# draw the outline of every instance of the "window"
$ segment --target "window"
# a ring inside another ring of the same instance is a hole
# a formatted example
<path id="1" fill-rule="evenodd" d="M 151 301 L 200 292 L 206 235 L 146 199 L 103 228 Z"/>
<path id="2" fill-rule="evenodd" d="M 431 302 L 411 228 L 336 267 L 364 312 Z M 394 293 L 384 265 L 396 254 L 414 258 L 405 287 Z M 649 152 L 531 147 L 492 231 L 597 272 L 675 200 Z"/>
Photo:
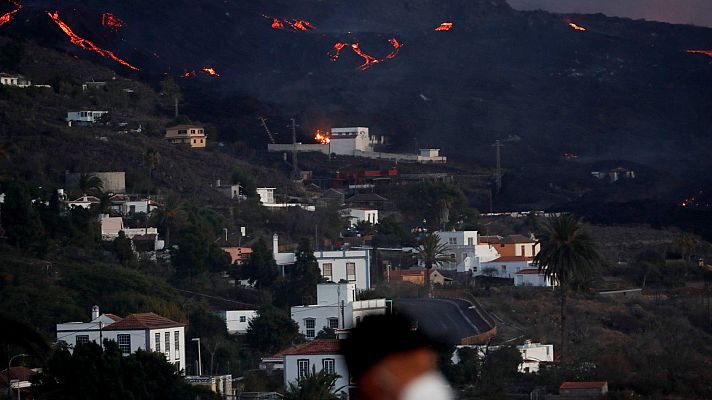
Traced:
<path id="1" fill-rule="evenodd" d="M 314 338 L 315 336 L 315 319 L 311 318 L 307 318 L 309 319 L 305 319 L 306 335 L 307 338 Z"/>
<path id="2" fill-rule="evenodd" d="M 157 352 L 161 352 L 161 338 L 160 333 L 155 333 L 155 351 Z M 168 346 L 168 343 L 165 345 Z"/>
<path id="3" fill-rule="evenodd" d="M 502 265 L 501 268 L 502 272 L 506 272 L 507 271 L 507 267 L 506 265 Z"/>
<path id="4" fill-rule="evenodd" d="M 457 238 L 449 238 L 448 240 L 448 244 L 453 245 L 457 245 Z"/>
<path id="5" fill-rule="evenodd" d="M 323 277 L 328 279 L 329 281 L 333 280 L 333 273 L 332 264 L 330 263 L 324 263 L 322 266 L 322 273 Z"/>
<path id="6" fill-rule="evenodd" d="M 135 205 L 131 205 L 130 207 L 129 205 L 129 213 L 135 213 L 136 211 L 136 207 Z"/>
<path id="7" fill-rule="evenodd" d="M 299 359 L 298 361 L 297 359 L 298 373 L 298 377 L 302 377 L 306 376 L 309 370 L 309 360 L 307 359 Z"/>
<path id="8" fill-rule="evenodd" d="M 170 359 L 170 332 L 165 332 L 165 353 L 167 358 Z"/>
<path id="9" fill-rule="evenodd" d="M 89 341 L 89 336 L 87 335 L 77 335 L 76 338 L 76 345 L 88 343 Z"/>
<path id="10" fill-rule="evenodd" d="M 328 318 L 328 327 L 332 329 L 338 329 L 339 325 L 339 321 L 338 318 Z"/>
<path id="11" fill-rule="evenodd" d="M 198 140 L 194 139 L 192 140 L 193 144 L 197 143 L 197 141 Z"/>
<path id="12" fill-rule="evenodd" d="M 525 256 L 526 254 L 525 247 L 523 244 L 521 247 L 521 256 Z"/>
<path id="13" fill-rule="evenodd" d="M 474 245 L 474 238 L 470 238 L 472 237 L 468 238 L 468 245 L 470 246 Z"/>
<path id="14" fill-rule="evenodd" d="M 119 348 L 119 349 L 122 353 L 123 354 L 130 354 L 131 352 L 131 338 L 130 334 L 118 334 L 117 337 L 117 341 Z"/>
<path id="15" fill-rule="evenodd" d="M 239 318 L 239 322 L 244 323 L 246 322 L 246 316 L 240 316 Z"/>
<path id="16" fill-rule="evenodd" d="M 178 360 L 180 359 L 180 331 L 175 331 L 174 334 L 174 339 L 175 355 L 175 359 Z"/>
<path id="17" fill-rule="evenodd" d="M 335 373 L 335 360 L 330 358 L 327 358 L 322 360 L 322 370 L 326 372 L 326 373 L 333 374 Z"/>
<path id="18" fill-rule="evenodd" d="M 201 144 L 205 142 L 204 141 L 203 139 L 200 139 L 200 142 Z"/>
<path id="19" fill-rule="evenodd" d="M 355 263 L 351 262 L 347 262 L 349 263 L 346 263 L 346 270 L 347 280 L 350 281 L 355 281 L 356 279 L 355 267 Z"/>

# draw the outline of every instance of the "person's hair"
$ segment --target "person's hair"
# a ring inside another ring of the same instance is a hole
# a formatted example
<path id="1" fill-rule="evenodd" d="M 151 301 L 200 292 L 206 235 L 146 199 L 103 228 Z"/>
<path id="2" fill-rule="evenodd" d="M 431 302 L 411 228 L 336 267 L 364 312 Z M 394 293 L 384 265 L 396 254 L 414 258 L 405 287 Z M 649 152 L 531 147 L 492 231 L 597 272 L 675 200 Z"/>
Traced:
<path id="1" fill-rule="evenodd" d="M 342 353 L 345 357 L 348 369 L 352 377 L 357 380 L 372 367 L 384 358 L 391 355 L 410 351 L 430 346 L 430 341 L 421 333 L 413 329 L 412 321 L 403 316 L 397 315 L 371 315 L 365 317 L 355 328 L 350 331 L 349 335 L 344 341 L 342 347 Z"/>

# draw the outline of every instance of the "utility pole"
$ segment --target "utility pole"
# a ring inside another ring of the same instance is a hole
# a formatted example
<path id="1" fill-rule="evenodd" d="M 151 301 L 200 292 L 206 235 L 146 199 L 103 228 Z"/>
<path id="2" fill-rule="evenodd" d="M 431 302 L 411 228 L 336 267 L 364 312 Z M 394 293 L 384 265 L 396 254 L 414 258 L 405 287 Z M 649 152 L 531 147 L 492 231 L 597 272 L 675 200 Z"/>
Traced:
<path id="1" fill-rule="evenodd" d="M 496 193 L 499 194 L 501 190 L 502 185 L 501 156 L 501 147 L 505 146 L 501 142 L 498 138 L 492 146 L 496 148 Z"/>
<path id="2" fill-rule="evenodd" d="M 296 136 L 296 123 L 294 118 L 291 118 L 292 140 L 292 180 L 299 180 L 301 176 L 298 166 L 298 162 Z"/>
<path id="3" fill-rule="evenodd" d="M 174 98 L 174 116 L 176 119 L 179 115 L 179 103 L 178 98 L 176 95 Z"/>

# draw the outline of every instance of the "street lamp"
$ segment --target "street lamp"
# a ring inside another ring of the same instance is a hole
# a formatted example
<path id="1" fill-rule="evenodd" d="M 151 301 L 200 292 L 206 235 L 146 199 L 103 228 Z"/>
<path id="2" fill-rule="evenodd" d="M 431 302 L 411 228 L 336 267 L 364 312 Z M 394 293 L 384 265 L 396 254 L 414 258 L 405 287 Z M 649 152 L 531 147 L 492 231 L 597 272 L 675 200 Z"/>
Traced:
<path id="1" fill-rule="evenodd" d="M 198 350 L 198 375 L 201 376 L 202 376 L 202 364 L 201 353 L 200 342 L 200 338 L 193 338 L 190 340 L 197 342 Z"/>
<path id="2" fill-rule="evenodd" d="M 11 400 L 11 364 L 14 359 L 20 357 L 25 357 L 29 355 L 22 353 L 24 354 L 19 354 L 12 356 L 8 362 L 7 376 L 8 382 L 8 387 L 7 398 Z M 18 382 L 18 399 L 19 397 L 19 392 L 20 388 L 19 381 Z"/>

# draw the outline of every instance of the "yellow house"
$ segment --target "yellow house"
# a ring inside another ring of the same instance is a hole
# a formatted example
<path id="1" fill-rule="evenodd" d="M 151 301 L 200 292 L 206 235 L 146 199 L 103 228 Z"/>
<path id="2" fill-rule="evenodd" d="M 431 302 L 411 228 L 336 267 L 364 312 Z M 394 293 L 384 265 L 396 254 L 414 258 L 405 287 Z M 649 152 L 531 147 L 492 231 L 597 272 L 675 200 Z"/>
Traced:
<path id="1" fill-rule="evenodd" d="M 206 148 L 207 136 L 204 132 L 204 127 L 197 125 L 177 125 L 166 129 L 165 139 L 175 144 L 187 144 L 192 148 Z"/>

